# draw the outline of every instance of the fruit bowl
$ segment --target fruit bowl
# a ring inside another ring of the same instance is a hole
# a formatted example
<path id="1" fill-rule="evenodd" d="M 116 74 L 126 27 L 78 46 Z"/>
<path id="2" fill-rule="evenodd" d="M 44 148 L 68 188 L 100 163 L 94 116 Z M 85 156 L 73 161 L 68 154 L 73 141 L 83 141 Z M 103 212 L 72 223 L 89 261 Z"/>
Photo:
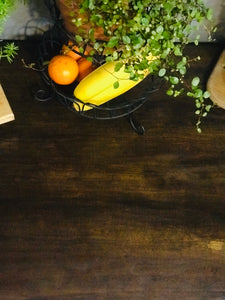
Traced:
<path id="1" fill-rule="evenodd" d="M 46 62 L 59 53 L 62 45 L 73 38 L 65 31 L 60 21 L 55 24 L 53 28 L 43 34 L 42 39 L 39 45 L 39 57 L 38 64 L 41 71 L 41 75 L 44 81 L 50 89 L 56 99 L 72 111 L 88 118 L 105 120 L 108 119 L 114 119 L 126 116 L 131 114 L 142 106 L 150 97 L 150 95 L 159 89 L 161 82 L 157 81 L 153 76 L 149 75 L 141 82 L 139 84 L 123 94 L 103 104 L 98 106 L 91 103 L 85 103 L 78 99 L 73 95 L 73 91 L 78 84 L 76 81 L 69 85 L 65 86 L 59 85 L 52 81 L 48 74 L 48 70 Z M 102 57 L 99 57 L 99 61 L 102 61 Z M 40 92 L 37 96 L 40 97 Z"/>

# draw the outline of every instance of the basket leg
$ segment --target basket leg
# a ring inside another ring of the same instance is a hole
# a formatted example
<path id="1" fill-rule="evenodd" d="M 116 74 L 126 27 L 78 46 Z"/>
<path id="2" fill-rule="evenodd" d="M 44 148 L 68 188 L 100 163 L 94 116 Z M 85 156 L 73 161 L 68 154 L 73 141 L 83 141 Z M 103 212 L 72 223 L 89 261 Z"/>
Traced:
<path id="1" fill-rule="evenodd" d="M 135 119 L 134 120 L 133 114 L 130 114 L 128 117 L 129 122 L 133 130 L 139 135 L 143 135 L 145 132 L 145 130 L 141 123 Z"/>

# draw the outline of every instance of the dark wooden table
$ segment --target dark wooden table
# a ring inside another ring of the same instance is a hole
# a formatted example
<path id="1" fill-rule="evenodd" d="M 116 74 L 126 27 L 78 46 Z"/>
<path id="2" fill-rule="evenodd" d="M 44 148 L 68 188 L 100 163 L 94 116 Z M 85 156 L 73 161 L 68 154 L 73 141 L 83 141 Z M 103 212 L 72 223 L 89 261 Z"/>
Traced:
<path id="1" fill-rule="evenodd" d="M 0 300 L 58 300 L 79 299 L 170 300 L 225 299 L 225 111 L 216 107 L 204 121 L 201 135 L 195 131 L 194 105 L 192 100 L 182 97 L 175 100 L 165 95 L 164 91 L 157 92 L 135 115 L 143 124 L 146 130 L 143 136 L 137 135 L 130 127 L 126 118 L 110 121 L 89 120 L 71 112 L 56 101 L 42 102 L 35 101 L 33 93 L 42 84 L 38 72 L 25 68 L 21 61 L 33 62 L 37 42 L 19 42 L 20 54 L 11 66 L 2 60 L 0 64 L 0 74 L 1 82 L 17 120 L 0 126 Z M 218 44 L 201 44 L 197 52 L 192 46 L 187 49 L 193 55 L 202 55 L 202 61 L 193 65 L 190 75 L 199 75 L 206 81 L 223 48 Z"/>

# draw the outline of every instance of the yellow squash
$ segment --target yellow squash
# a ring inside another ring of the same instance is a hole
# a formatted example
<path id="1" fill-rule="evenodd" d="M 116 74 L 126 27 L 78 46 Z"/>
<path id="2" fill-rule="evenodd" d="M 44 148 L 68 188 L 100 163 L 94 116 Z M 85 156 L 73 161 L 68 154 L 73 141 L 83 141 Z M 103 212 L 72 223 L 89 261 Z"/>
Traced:
<path id="1" fill-rule="evenodd" d="M 104 64 L 85 77 L 77 86 L 74 91 L 74 96 L 78 99 L 85 103 L 90 103 L 98 106 L 124 93 L 142 81 L 143 80 L 135 81 L 129 79 L 130 74 L 125 72 L 124 71 L 124 66 L 116 73 L 114 69 L 118 61 L 114 61 L 112 62 L 108 62 Z M 92 107 L 85 105 L 79 109 L 84 110 L 88 110 Z M 119 87 L 115 89 L 113 85 L 117 80 L 119 83 Z M 78 104 L 73 103 L 76 110 L 79 110 Z M 143 71 L 145 78 L 148 74 L 147 70 Z M 151 60 L 154 59 L 152 55 Z"/>

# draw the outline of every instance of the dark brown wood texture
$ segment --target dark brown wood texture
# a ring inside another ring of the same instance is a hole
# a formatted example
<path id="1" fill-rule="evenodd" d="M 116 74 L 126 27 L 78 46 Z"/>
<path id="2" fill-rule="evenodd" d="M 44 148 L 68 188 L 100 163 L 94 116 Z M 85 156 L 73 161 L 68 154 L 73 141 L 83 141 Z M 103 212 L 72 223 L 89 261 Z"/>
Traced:
<path id="1" fill-rule="evenodd" d="M 10 65 L 2 61 L 0 67 L 1 82 L 17 120 L 0 126 L 0 290 L 0 300 L 58 300 L 79 299 L 170 300 L 225 299 L 225 110 L 215 108 L 202 124 L 203 133 L 199 135 L 195 130 L 194 101 L 184 97 L 174 99 L 166 96 L 164 90 L 156 93 L 149 102 L 135 114 L 147 130 L 144 136 L 139 136 L 132 130 L 125 118 L 112 121 L 89 120 L 72 113 L 56 101 L 42 103 L 35 100 L 32 93 L 42 84 L 38 73 L 24 67 L 21 58 L 31 63 L 37 42 L 20 42 L 20 56 Z M 222 49 L 218 44 L 202 44 L 197 50 L 191 46 L 187 51 L 193 56 L 201 54 L 203 60 L 192 65 L 190 75 L 200 75 L 206 81 Z"/>

